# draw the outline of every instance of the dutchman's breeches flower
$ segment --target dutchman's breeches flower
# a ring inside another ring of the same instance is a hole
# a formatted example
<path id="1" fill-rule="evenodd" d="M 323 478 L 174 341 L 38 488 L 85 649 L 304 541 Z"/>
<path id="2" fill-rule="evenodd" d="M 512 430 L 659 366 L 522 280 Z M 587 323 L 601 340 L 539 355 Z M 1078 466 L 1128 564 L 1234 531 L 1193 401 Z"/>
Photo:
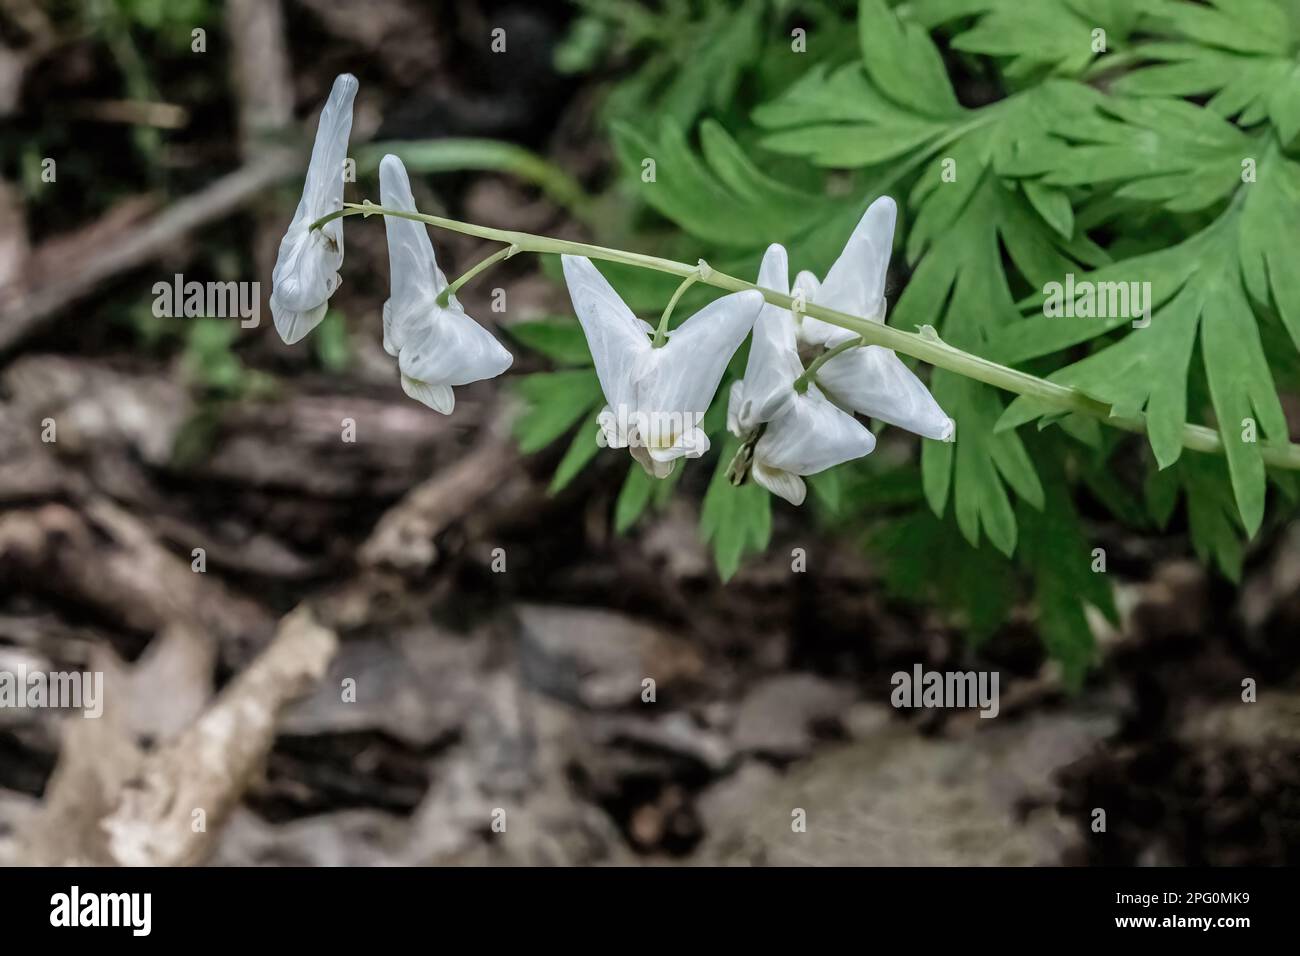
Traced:
<path id="1" fill-rule="evenodd" d="M 438 265 L 425 224 L 388 215 L 385 219 L 389 251 L 391 291 L 383 309 L 384 349 L 398 360 L 401 384 L 406 394 L 440 413 L 449 414 L 455 405 L 452 387 L 501 375 L 512 363 L 512 356 L 490 333 L 467 315 L 454 294 L 448 294 L 445 306 L 437 300 L 449 285 Z M 395 155 L 385 155 L 380 166 L 381 202 L 388 208 L 417 213 L 405 167 Z"/>
<path id="2" fill-rule="evenodd" d="M 320 117 L 303 192 L 292 221 L 281 242 L 272 276 L 273 286 L 270 303 L 276 329 L 286 343 L 293 344 L 305 337 L 324 317 L 329 299 L 340 284 L 339 270 L 344 256 L 342 220 L 337 219 L 314 231 L 310 227 L 314 222 L 329 213 L 342 209 L 344 190 L 344 170 L 352 121 L 352 106 L 358 86 L 355 76 L 344 74 L 337 77 Z"/>
<path id="3" fill-rule="evenodd" d="M 743 441 L 741 458 L 757 484 L 797 506 L 803 503 L 807 491 L 802 478 L 868 454 L 875 448 L 874 435 L 854 417 L 829 402 L 816 385 L 810 383 L 803 392 L 794 387 L 804 372 L 798 353 L 793 321 L 788 311 L 765 302 L 756 324 L 744 378 L 732 385 L 728 410 L 728 429 Z M 788 295 L 787 253 L 783 247 L 773 244 L 764 255 L 758 285 Z"/>
<path id="4" fill-rule="evenodd" d="M 650 325 L 637 318 L 588 258 L 566 255 L 562 258 L 565 277 L 577 316 L 582 325 L 607 404 L 599 417 L 604 445 L 627 448 L 647 472 L 660 479 L 669 475 L 681 457 L 698 458 L 708 451 L 711 443 L 700 425 L 731 358 L 753 326 L 764 301 L 761 293 L 753 290 L 731 294 L 718 299 L 669 332 L 662 347 L 652 345 Z"/>
<path id="5" fill-rule="evenodd" d="M 851 413 L 860 413 L 935 439 L 952 439 L 953 425 L 918 378 L 888 348 L 855 344 L 855 333 L 802 313 L 808 303 L 883 323 L 886 308 L 884 288 L 896 215 L 896 205 L 886 196 L 869 207 L 822 283 L 807 271 L 796 276 L 794 293 L 796 314 L 767 303 L 757 321 L 744 379 L 732 386 L 727 426 L 744 443 L 731 469 L 732 481 L 742 481 L 747 473 L 766 489 L 797 505 L 803 502 L 806 492 L 802 478 L 872 452 L 876 439 Z M 758 286 L 789 295 L 788 256 L 782 246 L 772 245 L 765 254 L 758 279 Z M 798 353 L 798 341 L 826 349 L 806 374 Z"/>
<path id="6" fill-rule="evenodd" d="M 879 346 L 854 347 L 827 359 L 815 374 L 821 389 L 844 408 L 932 439 L 951 440 L 955 426 L 931 396 L 927 388 L 892 350 Z M 821 283 L 807 271 L 795 279 L 795 299 L 883 323 L 886 310 L 884 290 L 897 212 L 894 200 L 884 196 L 872 203 L 851 235 L 842 252 Z M 855 338 L 854 332 L 803 314 L 796 316 L 798 335 L 804 342 L 833 349 Z"/>

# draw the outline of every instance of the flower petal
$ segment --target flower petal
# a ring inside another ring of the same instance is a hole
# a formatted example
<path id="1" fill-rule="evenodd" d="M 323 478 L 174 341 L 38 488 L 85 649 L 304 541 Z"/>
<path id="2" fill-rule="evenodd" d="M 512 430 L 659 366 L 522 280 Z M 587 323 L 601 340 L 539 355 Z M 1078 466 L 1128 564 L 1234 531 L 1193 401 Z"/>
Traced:
<path id="1" fill-rule="evenodd" d="M 575 311 L 584 331 L 602 389 L 608 403 L 617 416 L 621 405 L 625 417 L 636 410 L 634 375 L 639 361 L 650 352 L 649 325 L 636 317 L 590 260 L 584 257 L 564 255 L 562 259 L 563 270 Z"/>
<path id="2" fill-rule="evenodd" d="M 796 328 L 798 340 L 808 345 L 825 346 L 853 335 L 846 330 L 801 312 L 796 315 Z M 793 287 L 793 294 L 796 300 L 806 305 L 816 303 L 821 284 L 814 274 L 808 271 L 802 271 L 796 276 Z"/>
<path id="3" fill-rule="evenodd" d="M 685 430 L 677 436 L 671 445 L 658 445 L 651 443 L 646 446 L 649 456 L 656 461 L 665 462 L 684 457 L 689 458 L 699 458 L 706 454 L 711 446 L 707 433 L 702 428 L 692 427 Z"/>
<path id="4" fill-rule="evenodd" d="M 815 274 L 807 270 L 802 270 L 796 275 L 793 285 L 793 294 L 796 298 L 800 298 L 805 304 L 813 301 L 820 288 L 820 281 Z"/>
<path id="5" fill-rule="evenodd" d="M 818 383 L 841 404 L 857 412 L 932 439 L 945 440 L 951 438 L 954 426 L 922 382 L 893 351 L 880 346 L 853 348 L 829 360 L 816 372 Z"/>
<path id="6" fill-rule="evenodd" d="M 738 437 L 743 437 L 749 430 L 741 425 L 740 407 L 744 401 L 745 385 L 744 380 L 734 380 L 728 394 L 727 421 L 727 428 L 730 433 Z"/>
<path id="7" fill-rule="evenodd" d="M 866 211 L 848 240 L 841 255 L 831 267 L 816 294 L 816 304 L 877 321 L 883 321 L 885 284 L 898 208 L 893 199 L 887 196 L 876 199 Z"/>
<path id="8" fill-rule="evenodd" d="M 316 307 L 303 311 L 298 311 L 287 309 L 280 305 L 274 291 L 269 301 L 276 330 L 286 344 L 292 345 L 301 340 L 315 328 L 325 316 L 328 306 L 327 302 L 322 302 Z"/>
<path id="9" fill-rule="evenodd" d="M 315 213 L 311 221 L 341 207 L 344 189 L 344 170 L 353 116 L 353 104 L 359 85 L 356 77 L 350 74 L 341 74 L 336 79 L 321 113 L 308 169 L 303 201 Z"/>
<path id="10" fill-rule="evenodd" d="M 322 111 L 301 199 L 279 248 L 273 272 L 273 315 L 277 307 L 284 318 L 277 318 L 277 330 L 292 329 L 299 339 L 309 331 L 324 313 L 321 307 L 339 286 L 338 272 L 343 260 L 343 229 L 341 220 L 335 220 L 315 231 L 310 231 L 310 225 L 323 216 L 342 207 L 344 184 L 344 168 L 352 119 L 352 104 L 357 88 L 356 78 L 345 73 L 337 78 L 329 98 Z"/>
<path id="11" fill-rule="evenodd" d="M 761 487 L 796 506 L 802 506 L 806 496 L 806 486 L 804 481 L 798 476 L 782 470 L 769 468 L 755 461 L 750 470 L 751 476 Z"/>
<path id="12" fill-rule="evenodd" d="M 392 302 L 391 297 L 382 304 L 382 320 L 383 330 L 382 341 L 384 350 L 391 356 L 395 358 L 400 354 L 394 338 L 392 326 Z"/>
<path id="13" fill-rule="evenodd" d="M 862 457 L 874 450 L 875 439 L 871 432 L 860 422 L 828 401 L 815 386 L 810 386 L 807 392 L 789 404 L 783 412 L 769 424 L 754 448 L 754 461 L 766 467 L 799 475 L 811 475 L 847 461 Z"/>
<path id="14" fill-rule="evenodd" d="M 426 226 L 420 222 L 389 216 L 384 218 L 390 262 L 390 298 L 385 306 L 385 346 L 393 355 L 403 347 L 409 331 L 419 326 L 445 285 Z M 411 212 L 417 212 L 406 170 L 399 157 L 389 154 L 383 157 L 380 166 L 381 203 L 386 207 Z"/>
<path id="15" fill-rule="evenodd" d="M 333 245 L 336 241 L 341 243 L 341 230 L 334 239 L 330 234 L 330 227 L 339 225 L 336 220 L 320 230 L 308 231 L 307 224 L 293 225 L 282 239 L 272 277 L 273 287 L 272 296 L 288 311 L 309 312 L 327 301 L 340 284 L 338 272 L 343 260 L 341 245 Z"/>
<path id="16" fill-rule="evenodd" d="M 761 287 L 788 295 L 790 290 L 789 279 L 788 254 L 784 247 L 777 243 L 772 243 L 766 250 L 760 265 L 757 284 Z M 764 307 L 779 308 L 768 304 Z"/>
<path id="17" fill-rule="evenodd" d="M 498 376 L 512 365 L 512 356 L 491 333 L 455 306 L 443 307 L 431 306 L 424 313 L 424 320 L 407 328 L 405 339 L 399 351 L 399 367 L 404 375 L 434 385 L 461 385 Z"/>
<path id="18" fill-rule="evenodd" d="M 439 306 L 435 299 L 448 284 L 438 265 L 426 225 L 397 217 L 385 217 L 390 259 L 391 295 L 384 307 L 384 348 L 398 357 L 404 388 L 408 378 L 428 388 L 460 385 L 500 375 L 512 364 L 512 356 L 489 332 L 468 316 L 453 295 L 446 306 Z M 416 208 L 405 168 L 400 159 L 389 153 L 380 163 L 381 202 L 391 208 L 414 212 Z M 451 408 L 451 400 L 443 395 L 413 394 L 407 393 L 440 411 Z"/>
<path id="19" fill-rule="evenodd" d="M 793 320 L 790 311 L 764 302 L 755 325 L 741 392 L 737 395 L 733 387 L 729 409 L 729 425 L 732 417 L 737 429 L 732 432 L 741 437 L 759 424 L 770 420 L 793 395 L 792 384 L 804 371 L 799 359 Z M 758 281 L 759 286 L 788 294 L 788 270 L 786 252 L 780 245 L 772 244 L 765 254 Z"/>
<path id="20" fill-rule="evenodd" d="M 720 297 L 689 318 L 669 334 L 667 344 L 652 353 L 637 384 L 637 409 L 653 414 L 683 413 L 702 416 L 712 400 L 725 370 L 733 355 L 751 329 L 764 303 L 762 294 L 753 289 Z"/>
<path id="21" fill-rule="evenodd" d="M 643 468 L 649 474 L 653 477 L 659 479 L 667 478 L 675 468 L 676 462 L 675 458 L 664 461 L 653 458 L 645 447 L 640 445 L 633 445 L 628 448 L 633 457 Z"/>
<path id="22" fill-rule="evenodd" d="M 632 430 L 626 417 L 620 418 L 617 412 L 607 404 L 598 415 L 597 420 L 603 442 L 603 447 L 618 448 L 627 447 L 630 441 Z"/>
<path id="23" fill-rule="evenodd" d="M 452 387 L 448 385 L 437 385 L 415 379 L 401 373 L 400 379 L 403 390 L 408 396 L 443 414 L 450 414 L 454 407 L 454 393 Z"/>

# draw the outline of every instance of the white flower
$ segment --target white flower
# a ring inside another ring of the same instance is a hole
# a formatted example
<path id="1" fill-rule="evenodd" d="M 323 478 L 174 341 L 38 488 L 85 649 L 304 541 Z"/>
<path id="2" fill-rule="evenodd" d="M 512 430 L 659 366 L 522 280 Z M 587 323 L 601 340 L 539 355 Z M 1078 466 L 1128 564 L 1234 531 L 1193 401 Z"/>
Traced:
<path id="1" fill-rule="evenodd" d="M 341 219 L 337 219 L 314 231 L 308 230 L 311 224 L 325 215 L 342 208 L 344 185 L 344 168 L 352 119 L 352 105 L 358 86 L 356 78 L 348 73 L 336 78 L 330 95 L 321 113 L 302 196 L 292 221 L 280 245 L 273 273 L 273 287 L 270 304 L 276 328 L 285 343 L 294 344 L 308 334 L 324 317 L 329 299 L 340 283 L 338 272 L 343 260 L 343 232 Z"/>
<path id="2" fill-rule="evenodd" d="M 924 384 L 890 349 L 873 345 L 851 349 L 827 361 L 816 373 L 817 381 L 838 403 L 859 413 L 934 440 L 947 441 L 954 437 L 955 423 L 943 411 Z"/>
<path id="3" fill-rule="evenodd" d="M 744 378 L 732 385 L 728 410 L 728 429 L 747 443 L 741 453 L 750 457 L 750 473 L 759 485 L 797 506 L 804 502 L 806 490 L 802 477 L 869 454 L 875 447 L 875 438 L 863 424 L 827 400 L 814 383 L 803 393 L 796 392 L 793 386 L 804 370 L 798 355 L 794 326 L 788 311 L 766 303 L 756 322 Z M 788 287 L 787 254 L 782 246 L 774 244 L 766 251 L 759 275 L 758 285 L 786 294 Z"/>
<path id="4" fill-rule="evenodd" d="M 953 437 L 954 425 L 916 375 L 889 349 L 877 345 L 851 349 L 829 360 L 816 373 L 818 384 L 839 404 L 854 411 L 933 439 L 947 440 Z M 795 281 L 796 298 L 802 293 L 803 301 L 883 323 L 886 309 L 884 288 L 897 212 L 894 200 L 883 196 L 869 207 L 821 284 L 811 273 L 801 272 Z M 831 348 L 853 338 L 854 332 L 806 315 L 796 316 L 799 337 L 806 343 Z"/>
<path id="5" fill-rule="evenodd" d="M 445 307 L 435 301 L 449 283 L 438 266 L 425 224 L 392 216 L 385 216 L 390 263 L 390 297 L 383 306 L 384 349 L 398 359 L 401 384 L 407 395 L 442 413 L 449 414 L 455 405 L 452 387 L 501 375 L 512 363 L 512 355 L 485 329 L 469 317 L 453 294 Z M 390 153 L 380 163 L 381 203 L 388 208 L 417 212 L 407 174 L 401 160 Z"/>
<path id="6" fill-rule="evenodd" d="M 755 481 L 770 492 L 797 506 L 804 502 L 806 490 L 802 476 L 813 475 L 835 466 L 870 454 L 875 449 L 875 438 L 863 424 L 828 401 L 815 384 L 810 384 L 806 392 L 795 396 L 764 429 L 753 447 L 751 473 Z"/>
<path id="7" fill-rule="evenodd" d="M 798 355 L 794 325 L 789 312 L 765 301 L 756 321 L 744 378 L 733 383 L 728 410 L 728 429 L 741 438 L 761 423 L 769 422 L 779 409 L 794 396 L 793 383 L 805 371 Z M 759 272 L 758 285 L 784 294 L 789 294 L 788 260 L 786 251 L 780 244 L 773 244 L 766 251 Z"/>
<path id="8" fill-rule="evenodd" d="M 577 316 L 583 327 L 607 405 L 598 417 L 604 442 L 611 447 L 628 447 L 634 458 L 651 474 L 661 479 L 671 473 L 678 457 L 700 458 L 710 447 L 709 439 L 700 426 L 728 363 L 752 327 L 764 300 L 754 289 L 719 298 L 669 333 L 666 344 L 657 349 L 651 344 L 651 326 L 636 317 L 587 257 L 562 256 L 565 277 Z"/>

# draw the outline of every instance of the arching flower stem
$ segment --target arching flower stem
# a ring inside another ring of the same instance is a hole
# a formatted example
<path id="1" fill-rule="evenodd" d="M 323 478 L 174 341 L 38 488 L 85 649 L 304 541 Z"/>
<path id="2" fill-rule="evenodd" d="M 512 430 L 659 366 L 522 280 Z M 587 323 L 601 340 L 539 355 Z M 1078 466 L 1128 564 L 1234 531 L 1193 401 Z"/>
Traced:
<path id="1" fill-rule="evenodd" d="M 1116 415 L 1110 404 L 1071 387 L 1061 385 L 966 352 L 943 342 L 930 326 L 910 332 L 811 303 L 797 304 L 794 298 L 712 269 L 704 276 L 697 265 L 597 245 L 475 225 L 443 217 L 391 209 L 370 203 L 348 204 L 311 224 L 314 229 L 342 216 L 380 214 L 413 220 L 454 232 L 517 247 L 518 251 L 546 254 L 566 254 L 624 264 L 688 278 L 728 292 L 757 289 L 768 302 L 785 309 L 798 309 L 804 313 L 858 334 L 855 344 L 883 346 L 934 366 L 1019 395 L 1041 401 L 1058 410 L 1086 415 L 1118 428 L 1135 433 L 1146 433 L 1146 421 L 1143 415 Z M 1184 448 L 1202 453 L 1223 454 L 1223 440 L 1217 431 L 1201 425 L 1184 424 L 1181 437 Z M 1300 445 L 1291 443 L 1259 442 L 1260 455 L 1266 465 L 1300 471 Z"/>

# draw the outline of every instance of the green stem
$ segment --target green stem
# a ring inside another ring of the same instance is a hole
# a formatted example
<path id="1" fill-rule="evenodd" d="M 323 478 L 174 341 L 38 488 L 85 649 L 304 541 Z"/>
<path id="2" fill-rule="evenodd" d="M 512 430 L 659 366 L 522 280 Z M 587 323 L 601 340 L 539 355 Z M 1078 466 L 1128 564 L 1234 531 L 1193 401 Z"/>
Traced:
<path id="1" fill-rule="evenodd" d="M 439 293 L 436 300 L 437 306 L 446 307 L 451 297 L 457 293 L 462 287 L 476 276 L 499 262 L 510 257 L 520 250 L 514 243 L 499 250 L 485 258 L 464 273 Z"/>
<path id="2" fill-rule="evenodd" d="M 664 345 L 667 339 L 668 327 L 669 320 L 677 303 L 686 290 L 693 284 L 701 279 L 704 273 L 709 271 L 705 263 L 701 260 L 695 272 L 685 278 L 674 292 L 662 314 L 652 341 L 653 347 L 658 348 Z"/>
<path id="3" fill-rule="evenodd" d="M 330 222 L 340 218 L 357 214 L 364 210 L 344 208 L 325 215 L 312 223 L 309 227 L 309 232 L 319 229 Z"/>
<path id="4" fill-rule="evenodd" d="M 808 386 L 814 379 L 816 372 L 830 360 L 848 350 L 865 344 L 861 337 L 849 339 L 822 353 L 816 357 L 803 374 L 798 377 L 793 384 L 794 391 L 803 395 L 807 390 Z"/>
<path id="5" fill-rule="evenodd" d="M 1115 416 L 1109 403 L 1090 397 L 1082 392 L 991 361 L 950 346 L 933 333 L 918 334 L 814 304 L 797 305 L 792 297 L 712 269 L 699 281 L 730 293 L 755 289 L 770 303 L 790 311 L 800 307 L 804 313 L 859 334 L 863 344 L 883 346 L 940 368 L 1016 394 L 1044 402 L 1059 410 L 1087 415 L 1129 432 L 1145 433 L 1145 416 Z M 459 233 L 514 245 L 521 251 L 548 254 L 569 254 L 650 269 L 685 278 L 698 271 L 698 267 L 677 261 L 589 244 L 469 224 L 450 219 L 367 204 L 345 204 L 345 209 L 322 218 L 313 227 L 343 215 L 378 213 L 420 222 Z M 1181 444 L 1190 450 L 1207 453 L 1223 453 L 1223 442 L 1218 432 L 1203 426 L 1184 424 Z M 1261 460 L 1274 467 L 1300 470 L 1300 444 L 1260 442 Z"/>

